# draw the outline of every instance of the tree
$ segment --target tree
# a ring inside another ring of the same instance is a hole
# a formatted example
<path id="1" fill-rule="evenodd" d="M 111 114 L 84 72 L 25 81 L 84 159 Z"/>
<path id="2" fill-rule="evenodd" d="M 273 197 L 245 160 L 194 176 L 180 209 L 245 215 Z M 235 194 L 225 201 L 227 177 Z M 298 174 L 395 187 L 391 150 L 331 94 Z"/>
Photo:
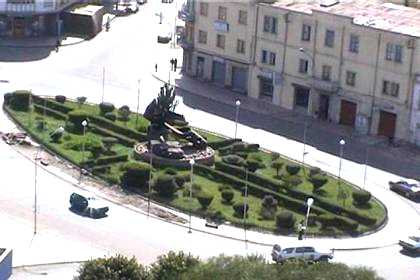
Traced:
<path id="1" fill-rule="evenodd" d="M 118 109 L 118 115 L 120 120 L 124 122 L 127 127 L 127 123 L 129 120 L 130 114 L 131 114 L 129 106 L 125 105 Z"/>
<path id="2" fill-rule="evenodd" d="M 88 97 L 80 96 L 82 97 L 77 97 L 77 99 L 76 99 L 78 104 L 79 110 L 85 102 L 86 102 L 87 98 Z"/>
<path id="3" fill-rule="evenodd" d="M 130 259 L 124 256 L 118 255 L 112 257 L 106 258 L 100 258 L 88 261 L 81 266 L 78 272 L 80 274 L 73 279 L 75 280 L 124 280 L 147 280 L 148 278 L 147 271 L 142 265 L 138 263 L 134 257 Z"/>
<path id="4" fill-rule="evenodd" d="M 276 169 L 276 174 L 277 178 L 279 176 L 279 172 L 283 165 L 283 162 L 282 161 L 277 159 L 278 160 L 273 161 L 271 165 L 272 168 Z"/>
<path id="5" fill-rule="evenodd" d="M 153 185 L 153 187 L 160 196 L 169 198 L 173 196 L 178 189 L 179 188 L 177 184 L 176 185 L 175 177 L 172 175 L 165 174 L 162 174 L 158 175 Z"/>
<path id="6" fill-rule="evenodd" d="M 157 261 L 150 266 L 150 280 L 180 280 L 183 273 L 193 268 L 199 264 L 199 259 L 189 254 L 186 254 L 181 251 L 177 253 L 170 251 L 167 255 L 159 256 Z"/>
<path id="7" fill-rule="evenodd" d="M 149 179 L 152 168 L 148 163 L 138 162 L 134 161 L 132 162 L 128 162 L 123 165 L 122 170 L 125 171 L 122 176 L 121 178 L 121 182 L 123 187 L 129 187 L 140 188 L 145 187 Z"/>
<path id="8" fill-rule="evenodd" d="M 266 195 L 263 199 L 261 205 L 261 216 L 265 219 L 271 220 L 274 219 L 275 213 L 277 212 L 278 202 L 274 197 L 270 195 Z"/>

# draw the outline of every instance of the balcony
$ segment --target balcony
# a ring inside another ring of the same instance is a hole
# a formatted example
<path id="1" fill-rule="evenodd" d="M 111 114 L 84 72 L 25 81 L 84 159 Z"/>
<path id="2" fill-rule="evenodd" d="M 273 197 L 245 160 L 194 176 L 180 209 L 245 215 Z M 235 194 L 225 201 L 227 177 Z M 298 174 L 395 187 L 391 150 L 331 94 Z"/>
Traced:
<path id="1" fill-rule="evenodd" d="M 330 81 L 319 79 L 321 78 L 314 77 L 312 83 L 312 87 L 315 89 L 329 92 L 333 93 L 337 93 L 340 86 L 338 81 Z"/>
<path id="2" fill-rule="evenodd" d="M 184 49 L 188 49 L 186 50 L 193 49 L 194 47 L 194 45 L 192 41 L 188 40 L 188 38 L 186 36 L 182 35 L 181 36 L 179 40 L 179 45 Z"/>
<path id="3" fill-rule="evenodd" d="M 193 22 L 195 18 L 193 10 L 191 6 L 186 4 L 183 4 L 181 10 L 178 11 L 178 18 L 184 21 L 186 21 Z"/>

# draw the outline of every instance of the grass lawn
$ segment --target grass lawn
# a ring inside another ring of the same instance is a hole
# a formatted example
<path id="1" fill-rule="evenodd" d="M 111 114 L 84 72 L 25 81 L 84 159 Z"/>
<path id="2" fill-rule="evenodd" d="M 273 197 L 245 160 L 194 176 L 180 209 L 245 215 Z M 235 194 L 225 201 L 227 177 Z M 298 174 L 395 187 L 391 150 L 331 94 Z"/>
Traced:
<path id="1" fill-rule="evenodd" d="M 85 136 L 66 131 L 59 143 L 52 143 L 49 134 L 61 126 L 65 127 L 65 121 L 33 112 L 32 113 L 9 110 L 12 115 L 22 127 L 33 135 L 55 152 L 78 165 L 88 159 L 94 159 L 92 154 L 89 150 L 81 151 L 80 142 L 86 144 L 87 139 L 97 139 L 101 140 L 105 137 L 94 133 L 88 129 Z M 196 197 L 190 201 L 189 196 L 184 196 L 184 193 L 188 193 L 189 189 L 185 190 L 187 184 L 176 193 L 172 199 L 166 199 L 155 197 L 155 199 L 168 204 L 173 207 L 186 212 L 192 211 L 198 215 L 204 216 L 210 212 L 221 211 L 226 219 L 232 223 L 239 225 L 243 224 L 243 217 L 237 217 L 232 206 L 237 202 L 243 202 L 244 198 L 239 190 L 233 189 L 234 198 L 231 204 L 222 203 L 219 185 L 225 183 L 198 175 L 193 175 L 194 182 L 201 185 L 205 191 L 214 197 L 207 211 L 203 210 Z M 338 191 L 338 182 L 336 178 L 328 176 L 328 182 L 323 187 L 322 197 L 332 203 L 343 205 L 348 209 L 355 210 L 367 216 L 377 218 L 377 227 L 387 214 L 384 208 L 376 199 L 371 199 L 368 205 L 363 208 L 354 207 L 351 193 L 355 188 L 346 182 L 342 181 L 340 186 L 348 195 L 344 201 L 337 199 Z M 250 194 L 247 199 L 249 207 L 246 223 L 251 227 L 273 231 L 277 228 L 274 220 L 263 220 L 260 215 L 262 199 Z M 257 174 L 276 180 L 277 171 L 272 166 L 272 153 L 259 150 L 253 153 L 253 157 L 260 158 L 265 167 L 256 171 Z M 141 116 L 131 112 L 129 121 L 125 122 L 117 120 L 116 124 L 145 133 L 150 122 Z M 122 168 L 123 162 L 108 164 L 109 169 L 97 175 L 114 184 L 120 184 L 120 178 L 123 173 Z M 297 175 L 303 182 L 293 188 L 311 194 L 313 189 L 312 185 L 307 178 L 310 169 L 301 169 Z M 64 105 L 90 114 L 99 115 L 99 107 L 88 104 L 81 105 L 71 101 L 66 101 Z M 117 155 L 128 155 L 128 160 L 133 160 L 133 148 L 117 143 L 112 146 L 111 150 Z M 324 229 L 318 222 L 308 228 L 308 234 L 326 235 L 332 234 L 330 229 Z M 223 140 L 223 138 L 206 131 L 194 129 L 211 142 Z M 280 156 L 279 161 L 283 162 L 283 166 L 278 172 L 282 175 L 287 175 L 286 165 L 296 163 Z M 304 214 L 299 212 L 292 212 L 298 222 L 305 219 Z M 46 125 L 45 130 L 38 129 L 37 125 L 41 119 L 45 119 Z M 358 231 L 370 230 L 367 226 L 360 224 Z M 278 206 L 277 213 L 287 210 L 284 206 Z M 155 169 L 154 176 L 162 172 L 162 169 Z M 344 234 L 340 230 L 334 229 L 336 235 Z M 216 160 L 220 160 L 220 153 L 216 150 Z M 180 174 L 190 172 L 185 170 L 177 170 Z M 75 143 L 79 145 L 74 149 Z M 68 148 L 71 143 L 73 148 Z"/>

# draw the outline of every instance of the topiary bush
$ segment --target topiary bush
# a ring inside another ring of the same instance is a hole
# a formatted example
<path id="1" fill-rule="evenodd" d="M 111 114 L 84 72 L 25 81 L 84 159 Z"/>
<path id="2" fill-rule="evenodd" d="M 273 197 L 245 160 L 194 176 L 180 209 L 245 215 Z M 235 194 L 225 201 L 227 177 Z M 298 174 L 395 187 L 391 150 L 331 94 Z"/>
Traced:
<path id="1" fill-rule="evenodd" d="M 283 177 L 283 181 L 284 181 L 287 187 L 295 187 L 301 184 L 302 183 L 302 179 L 297 175 L 291 175 Z"/>
<path id="2" fill-rule="evenodd" d="M 199 259 L 189 254 L 186 254 L 181 251 L 177 253 L 171 251 L 166 255 L 159 256 L 157 260 L 150 266 L 149 273 L 147 280 L 174 280 L 189 279 L 187 278 L 183 278 L 182 276 L 186 271 L 191 270 L 195 267 L 199 265 Z M 125 280 L 131 280 L 131 278 L 125 278 Z M 118 278 L 122 280 L 124 278 Z M 145 278 L 141 280 L 146 280 Z"/>
<path id="3" fill-rule="evenodd" d="M 311 167 L 309 171 L 309 176 L 312 177 L 315 175 L 321 174 L 322 170 L 318 167 Z"/>
<path id="4" fill-rule="evenodd" d="M 185 183 L 190 181 L 190 174 L 188 173 L 184 174 L 176 174 L 175 176 L 175 180 L 176 182 L 179 187 L 182 187 Z"/>
<path id="5" fill-rule="evenodd" d="M 13 92 L 13 96 L 11 98 L 10 102 L 10 106 L 13 110 L 20 111 L 27 111 L 30 109 L 31 97 L 31 92 L 29 91 L 24 90 L 21 90 Z"/>
<path id="6" fill-rule="evenodd" d="M 126 122 L 128 122 L 130 115 L 131 114 L 129 106 L 125 105 L 124 105 L 118 109 L 118 117 L 121 121 Z"/>
<path id="7" fill-rule="evenodd" d="M 193 183 L 192 188 L 190 189 L 191 184 L 189 183 L 184 185 L 183 196 L 185 197 L 189 197 L 190 195 L 190 191 L 191 191 L 191 195 L 192 197 L 196 197 L 198 194 L 198 193 L 202 192 L 203 186 L 197 183 Z"/>
<path id="8" fill-rule="evenodd" d="M 77 97 L 76 100 L 78 104 L 79 110 L 86 101 L 87 99 L 87 97 L 81 96 L 79 97 Z"/>
<path id="9" fill-rule="evenodd" d="M 269 220 L 275 219 L 274 218 L 277 211 L 278 203 L 278 202 L 274 197 L 270 195 L 265 195 L 261 203 L 261 211 L 260 213 L 262 218 Z"/>
<path id="10" fill-rule="evenodd" d="M 56 95 L 55 97 L 55 101 L 56 101 L 60 103 L 65 103 L 66 101 L 66 96 L 62 95 Z"/>
<path id="11" fill-rule="evenodd" d="M 221 196 L 223 200 L 223 202 L 230 204 L 234 197 L 234 191 L 230 189 L 226 189 L 221 192 Z"/>
<path id="12" fill-rule="evenodd" d="M 310 177 L 309 181 L 312 183 L 313 187 L 313 191 L 314 193 L 319 192 L 322 187 L 328 182 L 328 178 L 327 177 L 320 174 L 317 174 Z"/>
<path id="13" fill-rule="evenodd" d="M 294 175 L 298 174 L 301 168 L 299 165 L 293 164 L 287 164 L 286 166 L 286 170 L 289 174 L 290 175 Z"/>
<path id="14" fill-rule="evenodd" d="M 111 103 L 107 102 L 103 102 L 99 104 L 100 113 L 101 115 L 105 115 L 106 113 L 113 112 L 115 108 L 115 106 Z"/>
<path id="15" fill-rule="evenodd" d="M 261 162 L 257 160 L 253 159 L 247 159 L 246 162 L 246 167 L 249 171 L 254 172 L 259 169 L 261 169 L 265 168 L 265 165 Z"/>
<path id="16" fill-rule="evenodd" d="M 336 222 L 335 221 L 335 217 L 329 214 L 321 214 L 315 219 L 320 222 L 323 228 L 327 228 L 333 226 L 335 226 Z"/>
<path id="17" fill-rule="evenodd" d="M 276 152 L 272 152 L 271 155 L 271 160 L 274 161 L 278 160 L 280 158 L 280 154 Z"/>
<path id="18" fill-rule="evenodd" d="M 117 118 L 117 117 L 114 113 L 110 112 L 108 112 L 104 114 L 104 117 L 109 120 L 115 122 Z"/>
<path id="19" fill-rule="evenodd" d="M 296 219 L 293 213 L 289 211 L 284 211 L 276 215 L 276 225 L 278 229 L 290 229 L 294 228 L 296 221 Z"/>
<path id="20" fill-rule="evenodd" d="M 233 205 L 234 212 L 235 210 L 235 215 L 240 218 L 243 218 L 244 214 L 246 215 L 249 210 L 249 205 L 246 203 L 242 202 L 238 202 Z"/>
<path id="21" fill-rule="evenodd" d="M 276 160 L 271 163 L 271 167 L 275 169 L 276 171 L 276 176 L 279 177 L 279 172 L 283 166 L 285 164 L 280 160 L 278 159 Z"/>
<path id="22" fill-rule="evenodd" d="M 166 168 L 164 170 L 165 175 L 166 174 L 173 175 L 177 175 L 178 173 L 179 172 L 175 169 L 170 167 Z"/>
<path id="23" fill-rule="evenodd" d="M 141 162 L 134 161 L 132 162 L 128 162 L 124 164 L 121 168 L 124 172 L 120 179 L 121 179 L 121 183 L 123 187 L 142 188 L 147 186 L 152 168 L 149 164 Z"/>
<path id="24" fill-rule="evenodd" d="M 113 137 L 105 137 L 101 139 L 106 150 L 106 154 L 109 155 L 113 155 L 116 153 L 111 150 L 113 145 L 117 144 L 119 140 Z"/>
<path id="25" fill-rule="evenodd" d="M 179 187 L 176 183 L 175 178 L 173 175 L 163 174 L 159 174 L 154 182 L 153 186 L 154 190 L 158 193 L 159 196 L 169 198 L 173 196 L 178 189 Z"/>
<path id="26" fill-rule="evenodd" d="M 202 208 L 202 209 L 206 210 L 210 205 L 213 200 L 214 196 L 208 193 L 204 192 L 199 192 L 196 197 L 198 200 Z"/>
<path id="27" fill-rule="evenodd" d="M 368 204 L 371 198 L 371 193 L 367 191 L 363 190 L 356 190 L 352 192 L 352 194 L 353 202 L 355 206 L 363 206 Z"/>
<path id="28" fill-rule="evenodd" d="M 220 184 L 218 187 L 219 192 L 221 192 L 225 190 L 230 190 L 231 188 L 229 185 L 225 184 Z"/>
<path id="29" fill-rule="evenodd" d="M 86 112 L 78 110 L 73 110 L 67 114 L 67 118 L 66 129 L 72 132 L 77 133 L 83 133 L 83 127 L 82 123 L 85 119 L 86 120 L 89 126 L 89 120 L 88 115 Z"/>
<path id="30" fill-rule="evenodd" d="M 245 164 L 245 160 L 241 157 L 236 155 L 227 155 L 222 157 L 222 161 L 225 163 L 238 166 L 243 166 Z"/>

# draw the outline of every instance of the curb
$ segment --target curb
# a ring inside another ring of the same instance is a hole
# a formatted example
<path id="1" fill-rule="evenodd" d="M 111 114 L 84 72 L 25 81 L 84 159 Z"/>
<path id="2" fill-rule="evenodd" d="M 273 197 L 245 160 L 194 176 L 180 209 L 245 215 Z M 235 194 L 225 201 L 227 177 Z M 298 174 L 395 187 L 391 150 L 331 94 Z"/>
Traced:
<path id="1" fill-rule="evenodd" d="M 31 267 L 46 266 L 58 265 L 73 264 L 79 264 L 87 262 L 89 260 L 85 260 L 81 261 L 67 261 L 59 262 L 43 263 L 39 263 L 27 265 L 12 266 L 12 269 L 18 269 Z"/>

